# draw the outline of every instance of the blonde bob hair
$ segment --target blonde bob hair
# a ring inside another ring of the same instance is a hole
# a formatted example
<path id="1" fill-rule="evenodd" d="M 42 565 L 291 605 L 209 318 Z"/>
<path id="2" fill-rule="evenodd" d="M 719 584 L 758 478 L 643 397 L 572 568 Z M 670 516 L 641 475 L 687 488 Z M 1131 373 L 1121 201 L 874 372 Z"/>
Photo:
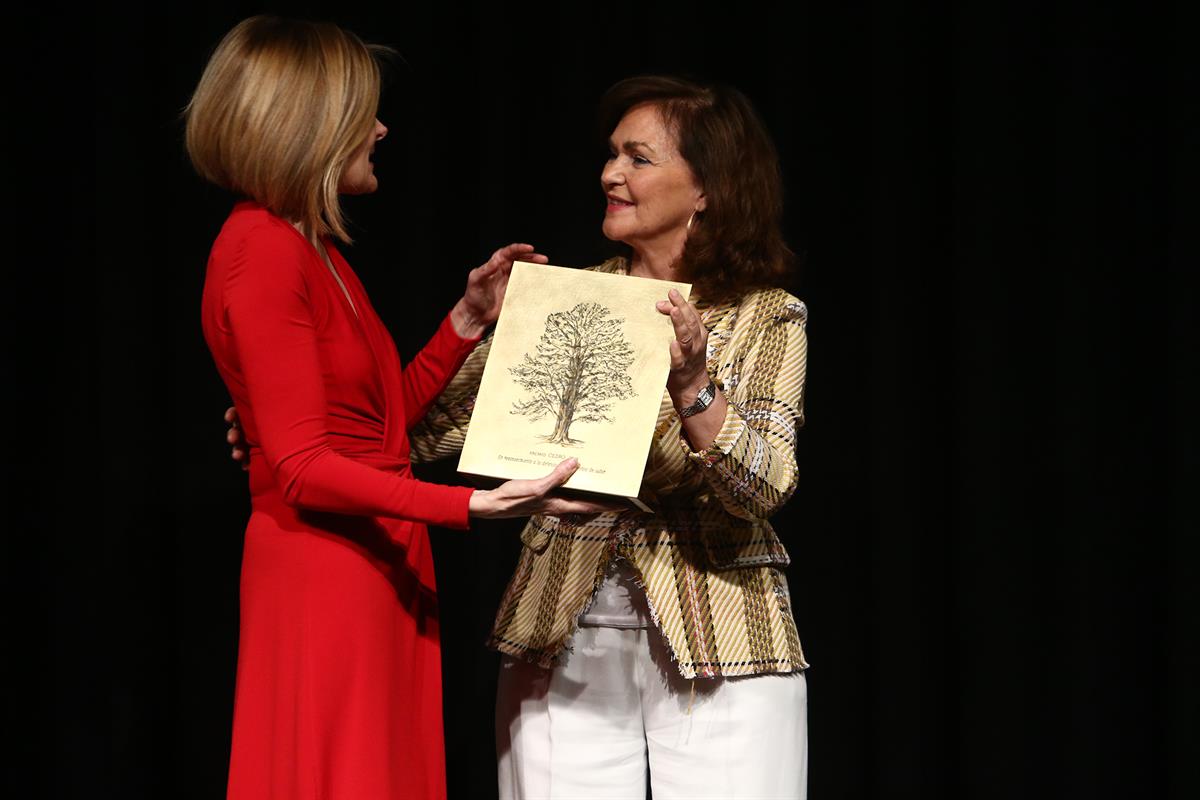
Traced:
<path id="1" fill-rule="evenodd" d="M 224 37 L 211 56 L 185 112 L 187 153 L 199 175 L 228 190 L 255 200 L 279 216 L 294 223 L 311 239 L 326 234 L 350 242 L 338 197 L 339 182 L 351 156 L 372 132 L 378 108 L 381 78 L 377 57 L 388 49 L 364 44 L 357 36 L 332 24 L 258 16 L 243 20 Z"/>

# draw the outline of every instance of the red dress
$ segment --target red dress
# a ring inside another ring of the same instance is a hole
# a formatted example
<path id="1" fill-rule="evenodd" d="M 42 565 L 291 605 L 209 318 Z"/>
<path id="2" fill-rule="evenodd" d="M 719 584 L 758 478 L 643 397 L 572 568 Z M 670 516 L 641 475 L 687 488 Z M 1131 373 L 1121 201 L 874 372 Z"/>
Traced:
<path id="1" fill-rule="evenodd" d="M 457 337 L 448 318 L 413 362 L 402 369 L 394 344 L 349 265 L 327 241 L 327 250 L 352 299 L 353 308 L 317 250 L 289 224 L 253 202 L 236 205 L 211 249 L 203 298 L 203 330 L 221 375 L 233 398 L 250 448 L 252 513 L 246 530 L 241 582 L 240 637 L 228 797 L 237 800 L 431 800 L 445 797 L 440 655 L 434 575 L 426 524 L 466 529 L 470 488 L 428 484 L 412 477 L 406 429 L 421 417 L 476 343 Z"/>

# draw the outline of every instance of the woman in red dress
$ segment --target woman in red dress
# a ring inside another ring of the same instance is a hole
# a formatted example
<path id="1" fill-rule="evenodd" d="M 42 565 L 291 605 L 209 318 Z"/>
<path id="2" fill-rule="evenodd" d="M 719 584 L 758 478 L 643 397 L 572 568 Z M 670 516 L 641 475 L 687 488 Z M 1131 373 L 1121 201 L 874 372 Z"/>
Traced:
<path id="1" fill-rule="evenodd" d="M 414 361 L 402 366 L 392 340 L 334 241 L 348 241 L 338 193 L 371 193 L 377 186 L 370 155 L 387 130 L 376 118 L 380 74 L 370 49 L 352 34 L 331 25 L 256 16 L 237 25 L 215 50 L 187 110 L 187 150 L 199 174 L 240 196 L 211 250 L 202 302 L 203 331 L 222 378 L 232 395 L 250 452 L 251 517 L 246 529 L 241 585 L 241 623 L 228 797 L 238 800 L 330 800 L 437 799 L 445 796 L 438 616 L 427 524 L 466 530 L 469 518 L 595 511 L 594 505 L 548 496 L 577 466 L 569 460 L 539 481 L 512 481 L 490 492 L 421 482 L 410 471 L 407 428 L 420 418 L 497 315 L 513 259 L 545 261 L 529 245 L 510 244 L 469 275 L 467 290 Z"/>

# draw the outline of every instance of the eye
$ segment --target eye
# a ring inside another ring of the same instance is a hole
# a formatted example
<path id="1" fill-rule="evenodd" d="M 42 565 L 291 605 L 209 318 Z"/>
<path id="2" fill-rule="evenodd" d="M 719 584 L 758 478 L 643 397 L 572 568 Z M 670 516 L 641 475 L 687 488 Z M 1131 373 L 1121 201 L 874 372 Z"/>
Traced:
<path id="1" fill-rule="evenodd" d="M 637 166 L 645 166 L 653 164 L 648 158 L 642 155 L 636 155 L 636 154 L 631 157 L 632 162 Z"/>

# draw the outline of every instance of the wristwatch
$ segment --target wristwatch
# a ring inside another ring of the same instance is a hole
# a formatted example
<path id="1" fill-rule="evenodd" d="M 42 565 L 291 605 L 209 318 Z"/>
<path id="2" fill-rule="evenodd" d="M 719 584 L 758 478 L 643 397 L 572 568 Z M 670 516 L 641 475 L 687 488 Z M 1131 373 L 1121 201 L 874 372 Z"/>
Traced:
<path id="1" fill-rule="evenodd" d="M 698 392 L 695 402 L 691 405 L 678 411 L 679 417 L 684 418 L 689 417 L 704 411 L 711 405 L 715 398 L 716 387 L 714 381 L 710 378 L 709 383 Z"/>

